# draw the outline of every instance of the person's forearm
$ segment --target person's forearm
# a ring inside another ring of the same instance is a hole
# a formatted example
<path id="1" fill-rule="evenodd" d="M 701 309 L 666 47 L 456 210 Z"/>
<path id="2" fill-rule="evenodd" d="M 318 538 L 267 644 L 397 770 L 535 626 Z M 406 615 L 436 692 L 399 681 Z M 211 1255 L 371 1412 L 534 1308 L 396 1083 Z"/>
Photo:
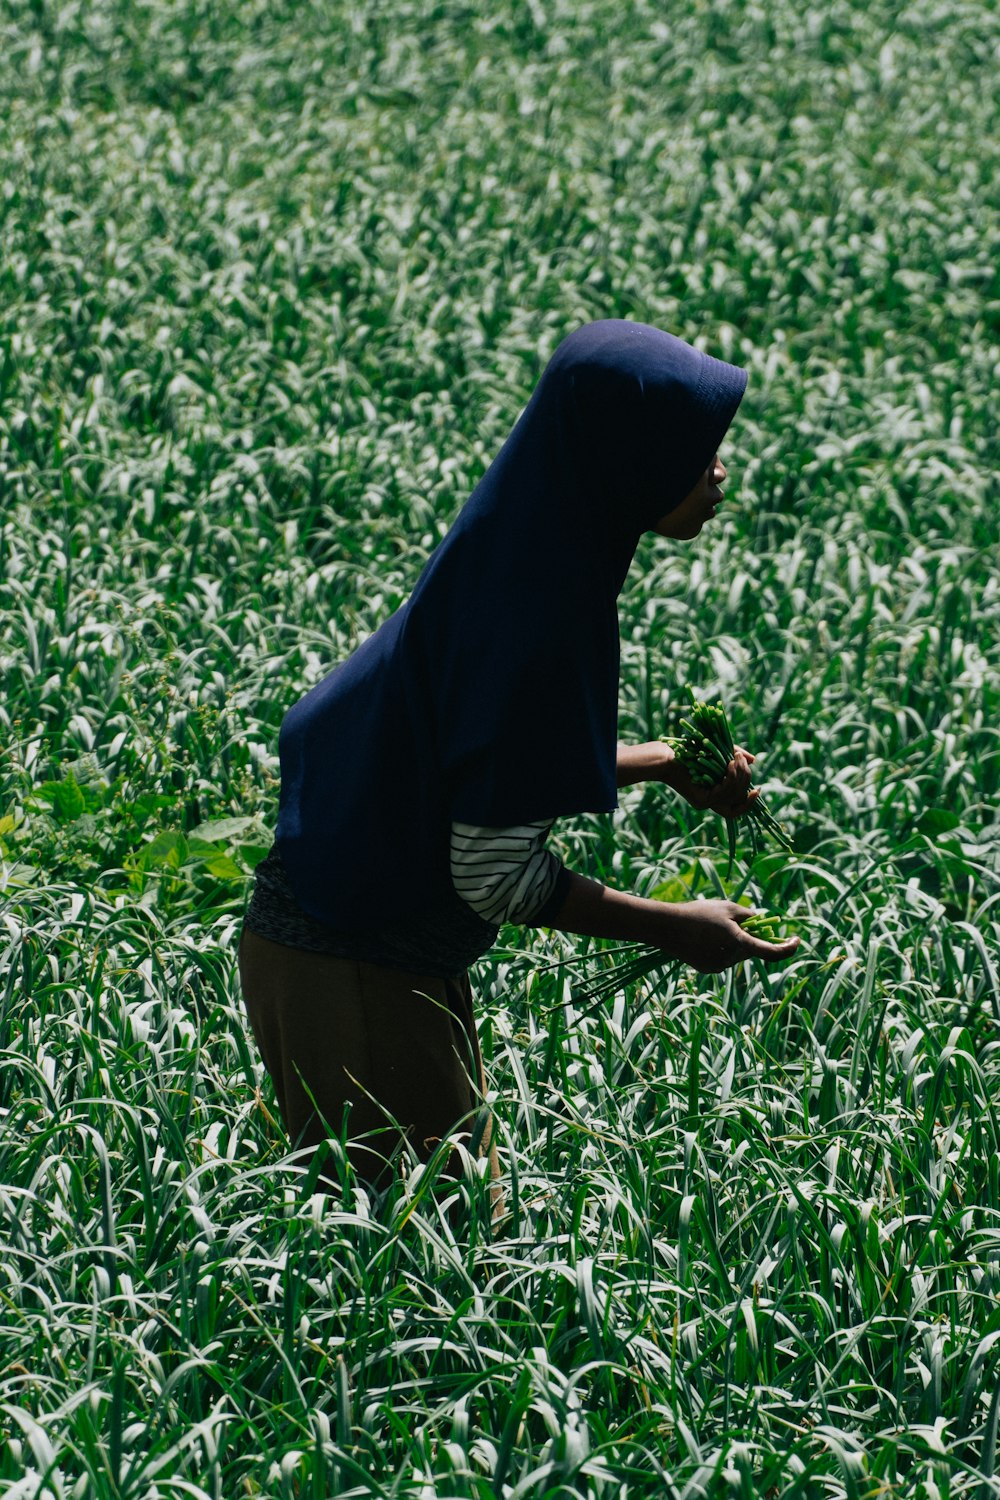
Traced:
<path id="1" fill-rule="evenodd" d="M 570 882 L 559 909 L 547 918 L 545 925 L 572 934 L 648 943 L 670 952 L 678 931 L 678 923 L 684 920 L 683 908 L 667 903 L 649 900 L 610 888 L 574 872 L 570 872 Z"/>
<path id="2" fill-rule="evenodd" d="M 665 768 L 674 760 L 674 753 L 668 745 L 660 740 L 637 745 L 629 745 L 619 742 L 617 748 L 617 786 L 622 787 L 646 780 L 665 780 Z"/>
<path id="3" fill-rule="evenodd" d="M 666 957 L 680 960 L 702 973 L 718 973 L 748 958 L 776 962 L 792 956 L 801 942 L 798 936 L 774 944 L 744 930 L 752 909 L 724 900 L 697 900 L 675 904 L 652 901 L 617 891 L 574 873 L 565 871 L 569 878 L 557 910 L 546 914 L 545 926 L 574 934 L 644 943 L 661 950 Z"/>

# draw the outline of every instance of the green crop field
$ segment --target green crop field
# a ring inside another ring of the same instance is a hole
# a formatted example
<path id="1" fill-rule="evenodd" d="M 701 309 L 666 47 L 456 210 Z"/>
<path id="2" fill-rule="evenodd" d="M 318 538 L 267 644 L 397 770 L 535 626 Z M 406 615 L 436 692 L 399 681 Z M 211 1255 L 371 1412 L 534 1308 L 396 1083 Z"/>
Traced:
<path id="1" fill-rule="evenodd" d="M 1000 1496 L 1000 587 L 997 389 L 1000 372 L 1000 15 L 988 0 L 281 0 L 8 0 L 0 11 L 0 1489 L 9 1500 L 289 1497 L 923 1497 Z M 559 822 L 553 844 L 574 868 L 638 893 L 742 893 L 784 916 L 805 938 L 793 961 L 706 978 L 675 966 L 588 1002 L 614 946 L 512 927 L 472 974 L 504 1171 L 506 1215 L 492 1224 L 481 1162 L 448 1187 L 432 1162 L 373 1203 L 350 1183 L 323 1197 L 293 1164 L 242 1008 L 234 952 L 254 868 L 274 835 L 282 713 L 395 609 L 508 432 L 557 342 L 579 323 L 609 316 L 655 323 L 749 369 L 750 386 L 725 446 L 727 506 L 693 545 L 644 537 L 622 595 L 621 738 L 673 734 L 688 691 L 721 699 L 795 848 L 739 856 L 728 885 L 725 829 L 658 786 L 625 790 L 618 813 Z"/>

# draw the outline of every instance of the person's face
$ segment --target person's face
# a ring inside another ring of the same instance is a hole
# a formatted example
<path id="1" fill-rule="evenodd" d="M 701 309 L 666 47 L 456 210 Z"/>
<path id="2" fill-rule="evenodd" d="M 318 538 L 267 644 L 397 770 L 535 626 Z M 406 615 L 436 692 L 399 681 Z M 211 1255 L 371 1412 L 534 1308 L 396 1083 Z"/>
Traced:
<path id="1" fill-rule="evenodd" d="M 670 538 L 688 540 L 697 536 L 705 522 L 715 515 L 715 506 L 724 498 L 720 486 L 727 476 L 727 472 L 717 453 L 697 483 L 680 504 L 657 522 L 651 529 L 658 534 Z"/>

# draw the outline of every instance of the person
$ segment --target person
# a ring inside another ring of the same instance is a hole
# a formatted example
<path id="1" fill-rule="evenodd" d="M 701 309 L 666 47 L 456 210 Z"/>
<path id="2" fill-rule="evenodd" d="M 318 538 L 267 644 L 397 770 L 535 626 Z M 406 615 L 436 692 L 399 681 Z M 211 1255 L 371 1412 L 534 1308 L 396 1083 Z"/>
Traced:
<path id="1" fill-rule="evenodd" d="M 421 1161 L 456 1132 L 500 1170 L 491 1142 L 468 968 L 494 944 L 502 922 L 651 944 L 702 973 L 720 972 L 750 957 L 775 962 L 793 954 L 798 940 L 770 944 L 741 929 L 749 910 L 722 899 L 667 904 L 620 891 L 566 868 L 545 843 L 556 818 L 615 808 L 618 787 L 646 779 L 666 784 L 696 807 L 737 818 L 753 800 L 751 755 L 739 749 L 716 788 L 695 786 L 663 742 L 626 746 L 617 743 L 618 597 L 642 533 L 691 541 L 716 512 L 726 471 L 717 453 L 745 390 L 747 374 L 648 324 L 604 319 L 574 330 L 560 343 L 506 441 L 426 564 L 411 595 L 359 648 L 287 711 L 279 733 L 280 793 L 275 844 L 259 866 L 240 937 L 239 970 L 246 1010 L 289 1138 L 311 1160 L 328 1135 L 341 1138 L 358 1179 L 381 1189 L 408 1145 Z"/>

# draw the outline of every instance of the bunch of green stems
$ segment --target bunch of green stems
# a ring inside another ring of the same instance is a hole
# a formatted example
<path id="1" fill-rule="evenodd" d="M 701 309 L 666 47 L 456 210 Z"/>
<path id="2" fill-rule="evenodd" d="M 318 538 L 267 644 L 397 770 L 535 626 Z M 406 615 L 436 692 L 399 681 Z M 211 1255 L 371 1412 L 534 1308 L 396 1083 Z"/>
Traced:
<path id="1" fill-rule="evenodd" d="M 781 930 L 781 919 L 777 915 L 763 912 L 754 912 L 741 924 L 744 931 L 753 936 L 761 938 L 769 942 L 781 942 L 785 935 Z"/>
<path id="2" fill-rule="evenodd" d="M 697 785 L 714 786 L 721 781 L 735 755 L 735 747 L 724 707 L 694 699 L 693 694 L 691 716 L 681 721 L 682 735 L 663 737 L 679 762 Z M 771 815 L 759 794 L 749 805 L 746 815 L 752 858 L 763 848 L 765 834 L 769 834 L 786 849 L 791 850 L 792 844 L 776 819 Z M 736 852 L 737 836 L 736 819 L 728 818 L 727 823 L 729 862 L 727 877 L 731 874 Z"/>

